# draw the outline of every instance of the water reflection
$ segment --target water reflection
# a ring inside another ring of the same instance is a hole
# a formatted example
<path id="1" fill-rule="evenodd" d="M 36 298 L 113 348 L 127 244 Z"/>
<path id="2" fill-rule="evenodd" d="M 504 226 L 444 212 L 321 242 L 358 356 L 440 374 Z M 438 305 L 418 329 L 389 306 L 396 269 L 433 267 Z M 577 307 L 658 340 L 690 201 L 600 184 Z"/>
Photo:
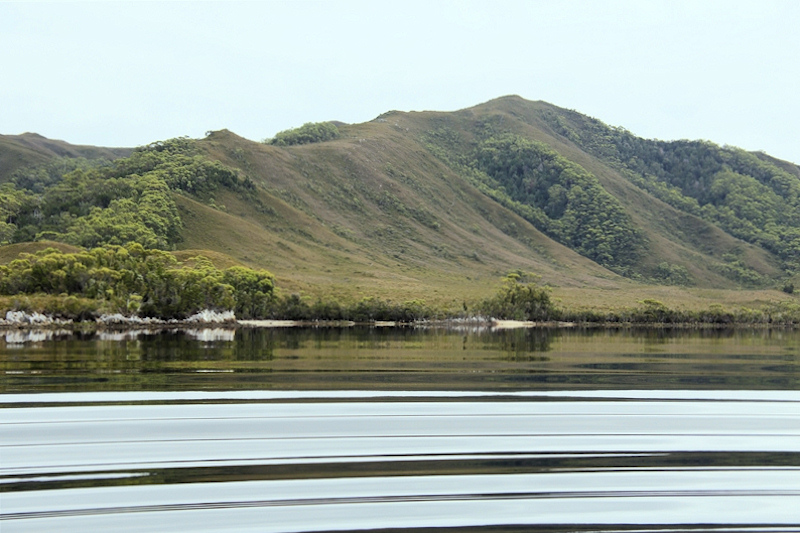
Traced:
<path id="1" fill-rule="evenodd" d="M 189 329 L 185 330 L 186 334 L 194 339 L 203 343 L 218 342 L 233 342 L 235 338 L 235 330 L 231 329 L 217 328 L 210 329 L 206 328 L 204 329 Z"/>
<path id="2" fill-rule="evenodd" d="M 271 389 L 487 390 L 640 388 L 645 389 L 693 388 L 755 389 L 795 389 L 800 383 L 798 358 L 799 332 L 786 330 L 572 329 L 521 329 L 468 332 L 429 328 L 317 328 L 225 328 L 82 332 L 54 331 L 10 331 L 0 343 L 0 391 L 12 391 Z"/>
<path id="3" fill-rule="evenodd" d="M 60 338 L 71 336 L 72 332 L 67 330 L 40 330 L 34 329 L 32 330 L 15 330 L 6 332 L 4 336 L 7 347 L 11 347 L 22 344 L 49 341 Z"/>

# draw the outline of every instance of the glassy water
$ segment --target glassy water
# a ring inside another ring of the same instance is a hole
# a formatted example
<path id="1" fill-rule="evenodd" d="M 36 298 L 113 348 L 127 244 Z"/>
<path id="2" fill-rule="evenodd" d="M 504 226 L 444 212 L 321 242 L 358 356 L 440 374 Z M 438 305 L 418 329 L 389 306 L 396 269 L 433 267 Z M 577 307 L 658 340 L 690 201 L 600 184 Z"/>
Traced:
<path id="1" fill-rule="evenodd" d="M 800 531 L 800 333 L 782 330 L 594 330 L 464 330 L 353 328 L 349 329 L 197 330 L 127 333 L 10 332 L 0 342 L 0 529 L 4 531 L 346 531 L 350 530 L 439 531 Z"/>

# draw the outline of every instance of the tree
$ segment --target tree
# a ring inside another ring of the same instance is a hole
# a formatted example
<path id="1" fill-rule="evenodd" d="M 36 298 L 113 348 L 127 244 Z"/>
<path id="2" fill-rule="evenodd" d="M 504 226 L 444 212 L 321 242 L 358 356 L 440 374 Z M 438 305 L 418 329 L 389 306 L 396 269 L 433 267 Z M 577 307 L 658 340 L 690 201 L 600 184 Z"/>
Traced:
<path id="1" fill-rule="evenodd" d="M 501 288 L 494 297 L 484 302 L 481 306 L 483 312 L 494 318 L 518 320 L 550 320 L 556 318 L 557 311 L 551 301 L 549 291 L 545 288 L 539 287 L 533 280 L 537 277 L 531 274 L 525 275 L 518 272 L 509 274 L 503 281 Z"/>

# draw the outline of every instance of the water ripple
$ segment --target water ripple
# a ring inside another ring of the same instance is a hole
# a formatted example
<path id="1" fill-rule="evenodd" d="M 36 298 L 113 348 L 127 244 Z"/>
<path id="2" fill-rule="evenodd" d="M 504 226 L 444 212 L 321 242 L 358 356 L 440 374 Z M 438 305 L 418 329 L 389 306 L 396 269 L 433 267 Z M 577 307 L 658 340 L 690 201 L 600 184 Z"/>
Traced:
<path id="1" fill-rule="evenodd" d="M 0 483 L 2 532 L 111 530 L 164 531 L 164 523 L 192 531 L 310 531 L 383 529 L 425 531 L 432 527 L 468 531 L 649 531 L 707 530 L 722 531 L 796 531 L 800 522 L 800 393 L 789 391 L 573 391 L 521 394 L 506 393 L 294 392 L 251 391 L 231 393 L 120 393 L 3 395 L 0 424 Z"/>

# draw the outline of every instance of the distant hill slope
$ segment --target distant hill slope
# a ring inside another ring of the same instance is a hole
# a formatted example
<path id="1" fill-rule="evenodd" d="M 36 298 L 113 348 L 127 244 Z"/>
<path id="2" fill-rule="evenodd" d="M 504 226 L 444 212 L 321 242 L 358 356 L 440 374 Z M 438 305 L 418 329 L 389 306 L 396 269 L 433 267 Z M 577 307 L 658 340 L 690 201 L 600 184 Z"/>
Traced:
<path id="1" fill-rule="evenodd" d="M 67 244 L 51 241 L 40 241 L 38 242 L 31 242 L 11 244 L 0 247 L 0 264 L 6 264 L 19 257 L 20 254 L 28 253 L 33 254 L 49 248 L 53 248 L 65 253 L 76 253 L 81 249 Z"/>
<path id="2" fill-rule="evenodd" d="M 168 186 L 174 207 L 165 206 L 165 221 L 179 218 L 180 238 L 163 236 L 179 250 L 207 250 L 210 255 L 273 271 L 282 290 L 350 299 L 378 295 L 398 300 L 419 299 L 452 305 L 488 294 L 495 288 L 499 277 L 512 270 L 532 271 L 563 291 L 592 288 L 627 289 L 655 284 L 708 288 L 769 287 L 795 274 L 800 246 L 797 194 L 800 189 L 800 167 L 771 157 L 700 142 L 644 140 L 575 112 L 511 96 L 455 112 L 390 112 L 362 125 L 333 124 L 317 129 L 326 133 L 324 143 L 306 135 L 282 135 L 281 146 L 249 141 L 223 129 L 199 140 L 148 148 L 158 164 L 145 152 L 91 179 L 124 179 L 137 168 L 136 187 L 143 187 L 149 171 Z M 0 137 L 0 161 L 23 160 L 29 166 L 56 156 L 55 146 L 27 136 Z M 110 158 L 130 155 L 121 149 L 70 148 L 78 156 Z M 101 198 L 94 200 L 103 213 L 123 213 Z M 0 182 L 7 181 L 12 163 L 0 168 Z M 125 193 L 128 202 L 142 202 L 135 191 Z M 150 206 L 138 204 L 146 224 Z M 89 221 L 98 225 L 99 210 Z"/>
<path id="3" fill-rule="evenodd" d="M 34 133 L 26 133 L 19 135 L 0 135 L 0 183 L 7 181 L 14 171 L 21 168 L 44 163 L 56 157 L 61 157 L 95 159 L 114 159 L 129 155 L 133 149 L 127 148 L 108 148 L 89 146 L 73 145 L 63 141 L 49 139 Z"/>

